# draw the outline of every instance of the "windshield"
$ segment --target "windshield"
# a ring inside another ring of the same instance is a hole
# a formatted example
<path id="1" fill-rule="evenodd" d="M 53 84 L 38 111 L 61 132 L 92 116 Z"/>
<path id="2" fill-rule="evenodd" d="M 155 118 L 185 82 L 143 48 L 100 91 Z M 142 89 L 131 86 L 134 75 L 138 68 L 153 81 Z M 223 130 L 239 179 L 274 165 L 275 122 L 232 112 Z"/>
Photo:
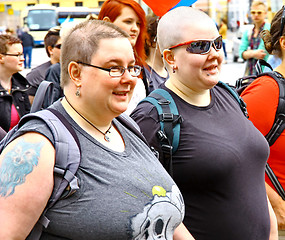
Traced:
<path id="1" fill-rule="evenodd" d="M 30 30 L 35 30 L 37 31 L 48 30 L 52 27 L 56 26 L 57 25 L 56 18 L 56 14 L 55 10 L 43 9 L 39 9 L 41 10 L 30 10 L 28 15 L 27 18 L 27 23 Z"/>

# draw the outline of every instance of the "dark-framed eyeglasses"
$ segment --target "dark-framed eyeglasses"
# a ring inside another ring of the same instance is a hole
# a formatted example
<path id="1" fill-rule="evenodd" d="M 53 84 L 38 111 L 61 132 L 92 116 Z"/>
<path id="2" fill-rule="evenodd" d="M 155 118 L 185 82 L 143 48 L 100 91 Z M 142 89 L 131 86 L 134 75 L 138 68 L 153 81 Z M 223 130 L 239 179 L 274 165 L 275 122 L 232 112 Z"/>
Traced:
<path id="1" fill-rule="evenodd" d="M 22 53 L 15 54 L 7 53 L 0 53 L 3 55 L 8 56 L 12 56 L 20 58 L 20 57 L 24 57 L 24 54 Z"/>
<path id="2" fill-rule="evenodd" d="M 137 65 L 127 67 L 127 68 L 120 66 L 114 66 L 109 68 L 105 68 L 101 67 L 86 63 L 78 61 L 77 63 L 80 64 L 85 65 L 87 66 L 96 68 L 101 70 L 108 71 L 110 76 L 113 77 L 118 77 L 122 76 L 125 72 L 127 70 L 128 70 L 131 76 L 136 77 L 140 75 L 141 71 L 141 66 Z"/>
<path id="3" fill-rule="evenodd" d="M 285 4 L 283 7 L 283 12 L 281 18 L 281 23 L 280 34 L 280 38 L 283 34 L 283 31 L 285 23 Z"/>
<path id="4" fill-rule="evenodd" d="M 52 47 L 55 48 L 61 49 L 61 44 L 57 44 Z"/>
<path id="5" fill-rule="evenodd" d="M 222 36 L 220 36 L 213 40 L 197 40 L 181 43 L 171 47 L 168 49 L 170 50 L 181 46 L 188 45 L 186 49 L 187 52 L 195 54 L 206 54 L 210 52 L 211 46 L 213 46 L 216 51 L 219 51 L 222 47 Z"/>

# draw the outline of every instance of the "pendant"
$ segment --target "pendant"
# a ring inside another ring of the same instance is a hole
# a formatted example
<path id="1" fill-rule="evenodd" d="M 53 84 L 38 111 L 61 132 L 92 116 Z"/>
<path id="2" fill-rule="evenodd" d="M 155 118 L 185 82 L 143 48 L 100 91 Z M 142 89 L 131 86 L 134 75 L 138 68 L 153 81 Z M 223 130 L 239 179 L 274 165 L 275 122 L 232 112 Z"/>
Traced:
<path id="1" fill-rule="evenodd" d="M 110 138 L 108 136 L 104 135 L 104 140 L 108 142 L 110 142 Z"/>

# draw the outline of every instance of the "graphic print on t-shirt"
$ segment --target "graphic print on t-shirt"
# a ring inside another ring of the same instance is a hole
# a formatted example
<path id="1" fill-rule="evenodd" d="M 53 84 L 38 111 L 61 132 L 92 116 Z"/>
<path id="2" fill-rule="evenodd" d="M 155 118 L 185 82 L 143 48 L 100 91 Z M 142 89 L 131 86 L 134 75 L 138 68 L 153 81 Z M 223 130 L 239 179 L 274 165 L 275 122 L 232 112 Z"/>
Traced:
<path id="1" fill-rule="evenodd" d="M 153 197 L 151 202 L 150 202 L 144 207 L 143 212 L 138 214 L 131 219 L 131 225 L 133 232 L 133 239 L 137 240 L 148 239 L 156 239 L 165 240 L 172 239 L 174 230 L 180 222 L 182 222 L 184 214 L 184 204 L 182 196 L 177 186 L 173 184 L 171 192 L 167 192 L 163 187 L 159 186 L 153 186 L 152 191 Z"/>

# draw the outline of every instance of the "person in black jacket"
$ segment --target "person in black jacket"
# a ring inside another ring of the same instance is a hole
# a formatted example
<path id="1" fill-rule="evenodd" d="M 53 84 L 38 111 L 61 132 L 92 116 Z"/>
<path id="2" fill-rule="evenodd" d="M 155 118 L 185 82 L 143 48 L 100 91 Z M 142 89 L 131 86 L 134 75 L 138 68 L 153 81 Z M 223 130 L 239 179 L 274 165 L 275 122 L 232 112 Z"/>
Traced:
<path id="1" fill-rule="evenodd" d="M 25 27 L 21 36 L 20 37 L 20 38 L 22 41 L 24 57 L 25 58 L 24 63 L 24 67 L 27 68 L 31 68 L 32 54 L 32 50 L 34 46 L 34 40 L 32 36 L 28 33 L 29 29 L 26 27 Z"/>
<path id="2" fill-rule="evenodd" d="M 23 70 L 23 64 L 24 60 L 23 53 L 23 47 L 19 38 L 10 35 L 4 34 L 0 36 L 0 110 L 1 114 L 0 119 L 0 125 L 6 132 L 16 125 L 21 117 L 26 114 L 30 112 L 30 104 L 27 92 L 30 86 L 26 79 L 18 72 Z"/>

